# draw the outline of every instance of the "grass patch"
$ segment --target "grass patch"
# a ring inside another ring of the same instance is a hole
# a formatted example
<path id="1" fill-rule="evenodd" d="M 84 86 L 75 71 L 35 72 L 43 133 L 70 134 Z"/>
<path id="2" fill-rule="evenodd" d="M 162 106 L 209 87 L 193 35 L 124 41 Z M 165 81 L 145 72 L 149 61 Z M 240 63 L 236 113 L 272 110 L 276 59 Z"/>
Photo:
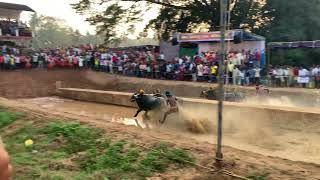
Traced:
<path id="1" fill-rule="evenodd" d="M 0 107 L 0 131 L 4 128 L 12 123 L 23 116 L 23 113 L 15 112 L 8 110 L 4 108 Z"/>
<path id="2" fill-rule="evenodd" d="M 105 172 L 109 178 L 116 179 L 120 177 L 125 179 L 126 178 L 134 177 L 139 178 L 145 178 L 151 176 L 156 172 L 165 172 L 169 167 L 173 167 L 180 168 L 191 165 L 194 159 L 187 151 L 181 149 L 173 148 L 163 144 L 158 145 L 151 150 L 145 151 L 132 145 L 126 148 L 127 142 L 121 141 L 109 145 L 109 147 L 102 151 L 98 151 L 92 148 L 87 154 L 77 161 L 82 169 L 89 174 L 94 172 L 98 172 L 103 173 L 103 170 L 107 170 Z"/>
<path id="3" fill-rule="evenodd" d="M 36 179 L 57 180 L 61 179 L 70 180 L 79 180 L 85 179 L 92 180 L 99 179 L 103 180 L 124 179 L 145 179 L 157 172 L 164 172 L 170 169 L 187 167 L 191 165 L 194 159 L 186 150 L 170 147 L 165 144 L 158 144 L 151 150 L 146 150 L 124 141 L 111 142 L 113 141 L 106 137 L 103 130 L 89 127 L 78 123 L 69 123 L 56 120 L 49 124 L 44 120 L 42 121 L 28 121 L 24 123 L 22 127 L 12 130 L 9 134 L 5 134 L 3 138 L 10 155 L 16 171 L 14 179 Z M 24 143 L 27 139 L 32 139 L 35 143 L 30 147 L 25 147 Z"/>
<path id="4" fill-rule="evenodd" d="M 90 149 L 94 147 L 98 144 L 96 141 L 97 139 L 101 138 L 103 130 L 99 129 L 95 129 L 84 126 L 82 126 L 78 123 L 68 123 L 54 122 L 56 123 L 52 123 L 44 128 L 43 128 L 41 132 L 47 135 L 49 141 L 54 142 L 58 142 L 63 144 L 62 147 L 60 146 L 64 151 L 70 154 L 84 151 Z"/>

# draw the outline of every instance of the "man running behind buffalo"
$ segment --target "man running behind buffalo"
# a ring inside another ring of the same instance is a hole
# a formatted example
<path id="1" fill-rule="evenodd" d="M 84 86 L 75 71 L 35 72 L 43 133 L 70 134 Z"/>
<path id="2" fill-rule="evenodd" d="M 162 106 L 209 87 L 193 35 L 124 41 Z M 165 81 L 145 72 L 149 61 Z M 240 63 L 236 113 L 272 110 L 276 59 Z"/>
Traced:
<path id="1" fill-rule="evenodd" d="M 178 109 L 177 98 L 170 93 L 172 92 L 166 91 L 165 94 L 166 98 L 166 102 L 168 106 L 169 104 L 170 108 L 167 112 L 165 112 L 163 120 L 162 119 L 161 123 L 164 123 L 166 119 L 166 117 L 170 114 L 175 113 L 179 111 Z"/>

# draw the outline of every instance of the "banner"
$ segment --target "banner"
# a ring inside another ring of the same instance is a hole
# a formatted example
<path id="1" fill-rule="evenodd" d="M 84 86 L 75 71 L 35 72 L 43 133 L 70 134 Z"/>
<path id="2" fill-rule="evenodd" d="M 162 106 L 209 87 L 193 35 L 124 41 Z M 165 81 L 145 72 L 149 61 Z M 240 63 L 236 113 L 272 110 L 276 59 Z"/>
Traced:
<path id="1" fill-rule="evenodd" d="M 309 77 L 298 77 L 298 83 L 302 83 L 301 84 L 305 83 L 309 83 L 310 79 Z"/>
<path id="2" fill-rule="evenodd" d="M 31 35 L 30 37 L 28 36 L 0 36 L 0 40 L 5 41 L 31 41 L 32 39 Z"/>
<path id="3" fill-rule="evenodd" d="M 215 31 L 217 32 L 199 33 L 182 33 L 178 35 L 178 42 L 193 42 L 210 41 L 220 41 L 221 35 L 220 36 L 220 31 Z M 225 40 L 228 41 L 234 40 L 234 32 L 232 31 L 228 31 L 225 36 Z"/>

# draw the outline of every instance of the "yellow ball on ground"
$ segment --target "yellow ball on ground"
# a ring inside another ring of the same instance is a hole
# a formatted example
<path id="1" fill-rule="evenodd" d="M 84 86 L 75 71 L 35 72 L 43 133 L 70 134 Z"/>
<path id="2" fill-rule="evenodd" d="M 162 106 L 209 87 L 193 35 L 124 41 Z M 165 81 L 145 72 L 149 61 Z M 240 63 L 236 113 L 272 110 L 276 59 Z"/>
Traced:
<path id="1" fill-rule="evenodd" d="M 28 147 L 33 145 L 33 140 L 29 139 L 25 141 L 25 146 Z"/>

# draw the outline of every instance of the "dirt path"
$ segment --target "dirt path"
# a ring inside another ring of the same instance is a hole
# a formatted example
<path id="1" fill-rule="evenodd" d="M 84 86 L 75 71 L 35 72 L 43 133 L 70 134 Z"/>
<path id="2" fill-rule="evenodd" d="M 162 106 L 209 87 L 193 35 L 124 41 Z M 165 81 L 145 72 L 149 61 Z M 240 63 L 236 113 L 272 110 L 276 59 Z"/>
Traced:
<path id="1" fill-rule="evenodd" d="M 162 132 L 155 130 L 144 130 L 131 126 L 127 126 L 117 123 L 113 123 L 99 119 L 91 118 L 81 115 L 76 115 L 65 112 L 49 112 L 45 109 L 41 109 L 37 106 L 24 104 L 12 100 L 0 99 L 0 104 L 20 111 L 24 111 L 35 116 L 45 116 L 49 118 L 57 118 L 70 119 L 102 128 L 106 129 L 115 139 L 123 139 L 141 144 L 145 146 L 148 146 L 160 141 L 170 143 L 180 147 L 188 149 L 195 154 L 200 164 L 207 167 L 213 166 L 214 159 L 215 145 L 213 144 L 200 142 L 185 136 Z M 259 173 L 266 172 L 270 174 L 268 179 L 292 179 L 296 180 L 301 179 L 316 180 L 320 180 L 320 165 L 312 164 L 311 163 L 297 162 L 273 157 L 269 157 L 246 151 L 239 150 L 229 147 L 223 147 L 225 161 L 229 165 L 226 169 L 243 176 L 247 176 L 257 172 Z M 212 179 L 217 177 L 200 168 L 191 170 L 188 172 L 174 172 L 174 174 L 181 173 L 180 179 L 188 179 L 189 177 L 193 177 L 193 179 Z M 170 174 L 164 175 L 159 174 L 158 176 L 162 178 L 166 178 L 170 179 Z M 219 179 L 228 179 L 218 175 Z"/>
<path id="2" fill-rule="evenodd" d="M 320 119 L 315 115 L 308 117 L 295 114 L 295 107 L 290 109 L 294 111 L 290 111 L 283 113 L 275 113 L 271 111 L 247 111 L 238 111 L 239 106 L 234 110 L 225 108 L 223 136 L 223 143 L 228 146 L 242 150 L 249 151 L 267 156 L 279 157 L 295 161 L 300 161 L 320 164 L 320 133 L 319 129 L 320 125 Z M 73 100 L 56 97 L 41 97 L 43 98 L 23 99 L 17 99 L 21 104 L 35 105 L 40 109 L 45 109 L 48 111 L 54 111 L 62 113 L 68 113 L 85 116 L 102 121 L 118 122 L 127 125 L 137 125 L 136 121 L 131 117 L 136 113 L 136 109 L 127 107 Z M 213 116 L 215 113 L 211 106 L 206 107 L 198 105 L 196 110 L 194 107 L 180 107 L 181 115 L 173 115 L 169 116 L 165 124 L 160 125 L 154 120 L 150 126 L 157 126 L 153 128 L 160 131 L 173 133 L 173 134 L 186 136 L 205 143 L 209 142 L 214 143 L 216 139 L 216 121 Z M 138 117 L 139 124 L 145 127 L 141 121 L 143 117 Z M 274 116 L 268 116 L 270 112 Z M 104 97 L 102 97 L 95 97 L 99 99 Z M 297 109 L 304 111 L 306 109 Z M 314 110 L 310 112 L 318 112 Z"/>

